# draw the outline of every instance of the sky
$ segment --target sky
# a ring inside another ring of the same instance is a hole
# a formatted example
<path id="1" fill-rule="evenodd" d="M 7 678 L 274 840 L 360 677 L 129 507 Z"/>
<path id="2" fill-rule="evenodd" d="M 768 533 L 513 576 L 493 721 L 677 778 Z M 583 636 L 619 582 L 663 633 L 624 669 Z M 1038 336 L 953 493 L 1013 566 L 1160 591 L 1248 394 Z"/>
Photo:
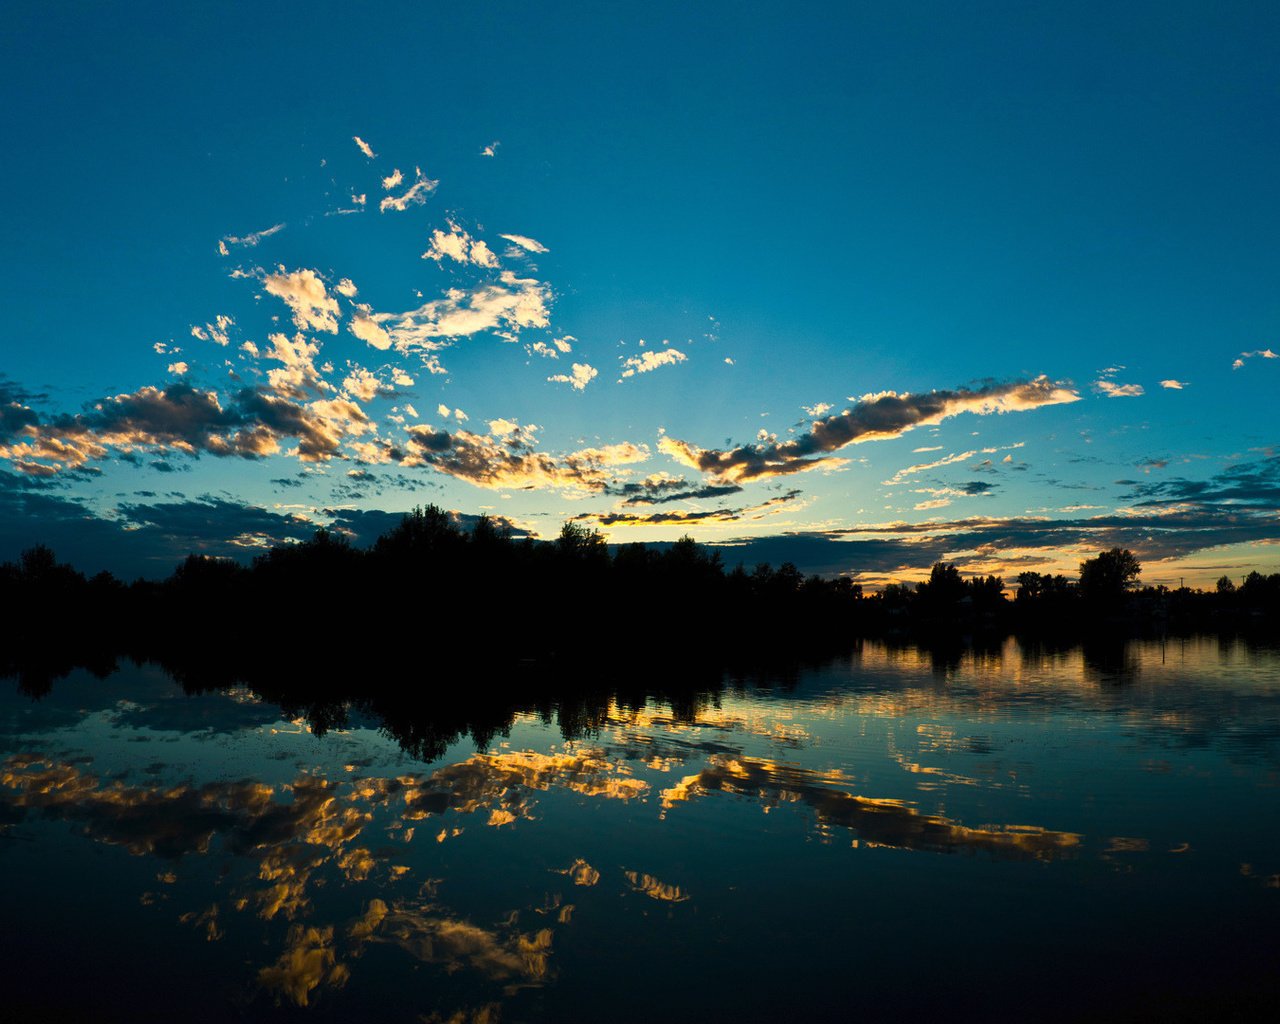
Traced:
<path id="1" fill-rule="evenodd" d="M 602 530 L 612 542 L 696 540 L 722 545 L 727 562 L 794 561 L 804 572 L 847 573 L 868 586 L 920 578 L 940 559 L 968 573 L 1073 572 L 1082 558 L 1115 545 L 1137 552 L 1146 582 L 1208 586 L 1221 575 L 1280 571 L 1280 247 L 1280 80 L 1273 73 L 1280 9 L 1264 4 L 492 4 L 54 5 L 17 2 L 6 9 L 10 44 L 0 71 L 3 332 L 0 336 L 0 560 L 42 541 L 85 570 L 163 576 L 189 551 L 243 558 L 330 526 L 365 544 L 416 504 L 499 517 L 517 532 L 553 538 L 568 519 Z"/>

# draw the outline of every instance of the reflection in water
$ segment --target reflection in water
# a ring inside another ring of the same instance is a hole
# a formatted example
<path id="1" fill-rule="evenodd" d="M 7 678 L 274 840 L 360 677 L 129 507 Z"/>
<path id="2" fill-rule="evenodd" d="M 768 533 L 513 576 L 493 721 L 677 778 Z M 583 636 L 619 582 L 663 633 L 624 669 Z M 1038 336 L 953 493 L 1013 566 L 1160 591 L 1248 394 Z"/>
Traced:
<path id="1" fill-rule="evenodd" d="M 874 956 L 875 949 L 920 938 L 896 923 L 952 901 L 969 917 L 1017 893 L 1033 915 L 1070 933 L 1076 904 L 1089 906 L 1088 928 L 1157 944 L 1228 911 L 1279 924 L 1276 793 L 1280 774 L 1280 660 L 1245 645 L 1200 641 L 1056 650 L 1009 641 L 993 647 L 937 650 L 865 645 L 842 663 L 791 678 L 784 689 L 705 691 L 675 704 L 601 691 L 531 709 L 512 709 L 505 725 L 471 728 L 464 708 L 451 703 L 445 725 L 387 719 L 355 704 L 325 711 L 326 737 L 244 689 L 187 699 L 165 679 L 131 675 L 74 683 L 34 704 L 13 693 L 0 706 L 0 733 L 14 753 L 0 761 L 0 856 L 71 894 L 82 881 L 31 854 L 55 849 L 65 861 L 85 846 L 148 865 L 142 876 L 101 857 L 93 869 L 130 886 L 137 928 L 184 935 L 238 977 L 233 1012 L 255 1020 L 303 1006 L 311 1017 L 486 1021 L 579 1015 L 610 994 L 619 1016 L 645 1019 L 658 995 L 618 1004 L 621 953 L 643 938 L 628 971 L 668 969 L 703 945 L 764 979 L 778 969 L 750 943 L 753 932 L 820 929 L 822 943 L 793 949 L 792 971 Z M 858 891 L 894 893 L 893 912 L 864 909 L 866 928 L 830 918 L 827 903 Z M 485 734 L 480 750 L 452 741 L 433 765 L 411 760 L 424 736 Z M 48 904 L 15 887 L 3 907 L 26 915 L 37 943 Z M 969 939 L 1016 960 L 1020 948 L 978 928 Z M 748 997 L 722 992 L 743 1019 L 763 1013 Z M 173 939 L 174 954 L 198 972 L 202 959 Z M 909 970 L 878 962 L 876 978 Z M 116 947 L 95 939 L 101 957 Z"/>
<path id="2" fill-rule="evenodd" d="M 818 772 L 765 759 L 712 755 L 707 766 L 661 793 L 664 809 L 709 791 L 720 791 L 756 797 L 767 810 L 786 803 L 801 802 L 814 810 L 821 825 L 837 825 L 855 832 L 861 842 L 881 846 L 944 853 L 982 851 L 1002 858 L 1050 860 L 1078 847 L 1081 837 L 1073 833 L 1049 831 L 1039 827 L 1009 826 L 997 830 L 968 828 L 942 818 L 923 814 L 898 800 L 861 797 L 834 788 L 848 781 L 843 773 L 834 769 Z"/>
<path id="3" fill-rule="evenodd" d="M 652 876 L 634 871 L 624 871 L 624 875 L 633 890 L 656 900 L 675 903 L 682 902 L 689 899 L 688 895 L 681 887 L 665 883 Z"/>

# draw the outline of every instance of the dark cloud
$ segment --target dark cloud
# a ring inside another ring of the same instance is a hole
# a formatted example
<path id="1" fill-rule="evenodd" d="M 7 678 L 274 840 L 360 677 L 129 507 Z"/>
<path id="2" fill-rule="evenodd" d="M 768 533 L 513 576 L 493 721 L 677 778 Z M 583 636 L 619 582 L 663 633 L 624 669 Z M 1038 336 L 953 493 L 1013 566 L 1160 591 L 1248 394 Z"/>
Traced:
<path id="1" fill-rule="evenodd" d="M 757 505 L 733 509 L 727 508 L 703 511 L 688 510 L 642 514 L 624 513 L 587 513 L 573 517 L 577 520 L 593 520 L 604 526 L 691 525 L 703 522 L 729 522 L 747 519 L 758 519 L 778 511 L 778 507 L 795 500 L 802 492 L 798 490 L 792 490 Z"/>
<path id="2" fill-rule="evenodd" d="M 1189 503 L 1223 503 L 1280 508 L 1280 456 L 1270 456 L 1263 459 L 1233 465 L 1205 481 L 1196 481 L 1180 478 L 1160 482 L 1116 481 L 1134 488 L 1128 497 L 1142 507 Z"/>
<path id="3" fill-rule="evenodd" d="M 151 530 L 159 537 L 199 553 L 214 554 L 242 554 L 244 549 L 260 549 L 271 544 L 291 540 L 305 540 L 314 534 L 318 524 L 300 516 L 278 513 L 260 507 L 213 497 L 157 503 L 121 503 L 119 513 L 131 527 Z"/>
<path id="4" fill-rule="evenodd" d="M 686 488 L 682 490 L 661 489 L 646 487 L 645 483 L 628 483 L 617 489 L 616 493 L 625 496 L 624 505 L 631 506 L 660 504 L 683 500 L 705 500 L 723 497 L 740 492 L 744 489 L 736 485 L 710 485 L 698 488 L 690 488 L 687 481 L 681 480 L 674 482 L 676 486 Z"/>
<path id="5" fill-rule="evenodd" d="M 994 560 L 1011 565 L 1052 559 L 1061 550 L 1131 548 L 1143 561 L 1180 558 L 1225 545 L 1280 542 L 1280 494 L 1272 497 L 1266 469 L 1256 467 L 1226 472 L 1207 484 L 1174 489 L 1173 483 L 1150 486 L 1162 496 L 1139 503 L 1126 512 L 1087 517 L 1045 519 L 1028 517 L 978 518 L 821 531 L 717 542 L 729 563 L 792 562 L 806 573 L 831 574 L 845 572 L 888 574 L 922 569 L 939 560 L 988 564 Z M 1231 496 L 1219 503 L 1193 500 L 1187 491 Z"/>
<path id="6" fill-rule="evenodd" d="M 42 421 L 29 408 L 12 404 L 0 407 L 0 457 L 8 458 L 22 472 L 33 475 L 48 475 L 114 455 L 134 460 L 138 450 L 255 458 L 275 453 L 283 440 L 296 439 L 300 459 L 316 461 L 334 457 L 346 436 L 358 435 L 372 428 L 368 419 L 356 403 L 338 398 L 304 405 L 264 387 L 242 388 L 225 404 L 216 391 L 203 391 L 181 381 L 159 388 L 149 386 L 100 401 L 79 414 L 61 414 Z"/>
<path id="7" fill-rule="evenodd" d="M 640 462 L 649 457 L 649 450 L 643 446 L 621 443 L 554 456 L 537 451 L 533 428 L 507 423 L 499 431 L 496 420 L 487 436 L 464 430 L 450 432 L 423 425 L 410 426 L 406 450 L 408 464 L 426 464 L 444 473 L 485 488 L 549 489 L 569 489 L 603 492 L 615 484 L 613 467 Z"/>
<path id="8" fill-rule="evenodd" d="M 181 559 L 191 552 L 248 560 L 263 544 L 310 538 L 317 524 L 249 505 L 216 498 L 189 499 L 182 497 L 159 503 L 127 502 L 110 516 L 40 486 L 32 487 L 28 478 L 0 473 L 0 560 L 14 560 L 24 550 L 40 543 L 50 546 L 59 558 L 90 574 L 106 569 L 124 579 L 167 576 Z"/>
<path id="9" fill-rule="evenodd" d="M 0 381 L 0 443 L 12 438 L 25 428 L 35 425 L 38 421 L 38 415 L 17 397 L 18 392 L 7 387 L 4 381 Z"/>
<path id="10" fill-rule="evenodd" d="M 714 482 L 732 483 L 805 471 L 830 459 L 829 454 L 858 441 L 896 437 L 916 427 L 936 423 L 964 412 L 981 414 L 1027 410 L 1043 406 L 1077 401 L 1079 394 L 1042 376 L 1033 380 L 1008 383 L 988 382 L 978 387 L 900 395 L 893 393 L 867 396 L 850 409 L 814 422 L 809 432 L 790 441 L 747 445 L 725 450 L 703 449 L 673 438 L 663 438 L 659 447 L 678 461 L 709 475 Z"/>
<path id="11" fill-rule="evenodd" d="M 363 469 L 351 472 L 335 483 L 329 500 L 336 502 L 356 501 L 371 496 L 379 496 L 389 491 L 400 495 L 426 489 L 435 488 L 439 485 L 428 479 L 399 472 L 375 472 Z"/>

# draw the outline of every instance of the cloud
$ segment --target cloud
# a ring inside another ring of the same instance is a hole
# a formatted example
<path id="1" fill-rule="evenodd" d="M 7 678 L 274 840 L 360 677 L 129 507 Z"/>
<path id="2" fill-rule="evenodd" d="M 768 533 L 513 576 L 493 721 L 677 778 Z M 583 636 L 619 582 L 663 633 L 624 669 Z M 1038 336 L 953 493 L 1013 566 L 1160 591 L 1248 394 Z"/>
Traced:
<path id="1" fill-rule="evenodd" d="M 408 428 L 404 465 L 428 465 L 448 475 L 487 489 L 546 489 L 603 492 L 615 476 L 614 468 L 645 461 L 650 453 L 646 446 L 625 443 L 589 448 L 559 456 L 552 456 L 536 451 L 535 427 L 518 425 L 510 420 L 491 421 L 489 436 L 462 430 L 451 433 L 428 425 L 413 425 Z"/>
<path id="2" fill-rule="evenodd" d="M 391 175 L 387 176 L 382 179 L 382 188 L 385 190 L 390 190 L 401 185 L 404 179 L 402 173 L 398 168 L 393 171 Z"/>
<path id="3" fill-rule="evenodd" d="M 484 241 L 473 239 L 466 231 L 449 221 L 447 232 L 435 228 L 429 248 L 421 256 L 425 259 L 431 259 L 439 263 L 446 259 L 461 263 L 493 269 L 499 266 L 498 259 Z"/>
<path id="4" fill-rule="evenodd" d="M 1138 508 L 1164 505 L 1207 504 L 1275 509 L 1280 510 L 1280 456 L 1270 456 L 1263 459 L 1231 465 L 1207 480 L 1193 480 L 1181 478 L 1136 484 L 1128 497 L 1136 499 Z M 1152 464 L 1162 469 L 1168 461 L 1148 460 Z"/>
<path id="5" fill-rule="evenodd" d="M 38 480 L 36 490 L 26 486 L 28 479 L 0 472 L 0 560 L 11 560 L 35 543 L 46 543 L 63 559 L 90 574 L 106 569 L 123 579 L 165 576 L 190 552 L 246 560 L 260 550 L 260 542 L 282 543 L 309 538 L 317 525 L 297 514 L 280 513 L 221 498 L 182 499 L 151 505 L 136 503 L 102 512 L 77 500 L 44 492 Z"/>
<path id="6" fill-rule="evenodd" d="M 1280 359 L 1280 355 L 1268 348 L 1267 349 L 1242 352 L 1238 358 L 1234 360 L 1232 367 L 1233 371 L 1241 368 L 1245 365 L 1245 361 L 1254 358 L 1260 358 L 1268 360 Z"/>
<path id="7" fill-rule="evenodd" d="M 228 548 L 260 550 L 286 541 L 308 539 L 315 531 L 318 525 L 309 518 L 293 513 L 278 513 L 256 506 L 211 496 L 158 503 L 122 503 L 117 509 L 123 520 L 133 528 L 147 528 L 158 538 L 173 542 L 169 547 L 177 552 L 185 548 L 198 553 L 226 552 Z"/>
<path id="8" fill-rule="evenodd" d="M 610 488 L 610 492 L 624 498 L 622 504 L 627 506 L 662 504 L 679 500 L 694 500 L 713 499 L 741 492 L 742 488 L 736 485 L 694 487 L 684 478 L 665 473 L 655 473 L 638 482 L 626 482 Z"/>
<path id="9" fill-rule="evenodd" d="M 399 196 L 387 196 L 382 199 L 379 205 L 380 212 L 391 210 L 403 212 L 410 206 L 423 204 L 431 193 L 438 187 L 438 180 L 432 180 L 425 177 L 419 168 L 415 168 L 415 183 Z"/>
<path id="10" fill-rule="evenodd" d="M 822 402 L 809 406 L 801 406 L 806 415 L 812 418 L 821 417 L 830 411 L 832 407 L 829 403 Z"/>
<path id="11" fill-rule="evenodd" d="M 358 136 L 353 136 L 353 141 L 364 155 L 370 159 L 375 159 L 376 155 L 368 143 Z"/>
<path id="12" fill-rule="evenodd" d="M 886 486 L 892 486 L 902 482 L 905 477 L 966 461 L 980 453 L 976 449 L 949 455 L 930 462 L 917 464 L 900 469 L 891 477 L 881 482 Z"/>
<path id="13" fill-rule="evenodd" d="M 349 278 L 342 278 L 335 287 L 335 291 L 347 298 L 354 298 L 358 291 L 356 286 Z"/>
<path id="14" fill-rule="evenodd" d="M 718 483 L 735 483 L 805 471 L 833 463 L 829 454 L 855 443 L 897 437 L 917 427 L 935 424 L 962 413 L 987 414 L 1021 411 L 1078 401 L 1079 394 L 1043 376 L 1030 380 L 919 394 L 889 392 L 867 395 L 845 412 L 815 422 L 809 432 L 789 441 L 754 444 L 726 450 L 703 449 L 676 438 L 662 437 L 658 448 L 682 464 L 701 471 Z"/>
<path id="15" fill-rule="evenodd" d="M 365 368 L 356 366 L 352 368 L 348 375 L 343 381 L 343 388 L 354 398 L 362 402 L 369 402 L 379 395 L 384 394 L 394 393 L 394 388 L 386 386 L 374 373 Z"/>
<path id="16" fill-rule="evenodd" d="M 623 359 L 622 364 L 623 368 L 620 379 L 651 372 L 662 366 L 673 365 L 687 361 L 687 356 L 682 351 L 672 348 L 668 348 L 660 350 L 648 350 L 639 355 Z"/>
<path id="17" fill-rule="evenodd" d="M 583 363 L 573 363 L 571 374 L 562 374 L 550 376 L 546 379 L 551 382 L 569 383 L 574 390 L 584 390 L 589 382 L 597 376 L 598 372 L 595 368 Z"/>
<path id="18" fill-rule="evenodd" d="M 716 545 L 747 563 L 792 561 L 805 572 L 834 573 L 851 571 L 890 575 L 922 571 L 939 559 L 976 567 L 978 571 L 1002 571 L 1001 567 L 1026 561 L 1042 564 L 1075 559 L 1113 547 L 1130 548 L 1144 561 L 1180 558 L 1225 545 L 1280 542 L 1280 458 L 1234 467 L 1206 482 L 1171 480 L 1137 486 L 1130 498 L 1139 499 L 1129 508 L 1088 517 L 1062 518 L 1027 516 L 969 518 L 918 523 L 895 522 L 723 542 Z"/>
<path id="19" fill-rule="evenodd" d="M 270 347 L 263 357 L 281 363 L 280 367 L 271 369 L 267 375 L 269 384 L 275 392 L 296 398 L 300 398 L 326 390 L 329 386 L 322 380 L 314 362 L 320 351 L 319 343 L 309 341 L 304 334 L 298 333 L 292 339 L 281 333 L 275 333 L 269 336 Z"/>
<path id="20" fill-rule="evenodd" d="M 549 251 L 546 247 L 536 240 L 525 236 L 514 234 L 501 234 L 500 237 L 527 251 L 541 254 Z"/>
<path id="21" fill-rule="evenodd" d="M 287 226 L 283 223 L 277 223 L 271 227 L 239 237 L 229 235 L 223 237 L 220 241 L 220 250 L 224 256 L 228 254 L 227 246 L 248 247 L 255 247 L 264 239 L 272 236 L 283 230 Z"/>
<path id="22" fill-rule="evenodd" d="M 455 339 L 490 330 L 511 336 L 526 328 L 543 328 L 549 325 L 550 288 L 535 279 L 518 277 L 510 271 L 502 271 L 496 281 L 480 285 L 470 290 L 450 289 L 443 298 L 428 302 L 416 309 L 400 313 L 375 313 L 363 306 L 352 322 L 351 331 L 377 348 L 393 347 L 406 354 L 416 349 L 431 352 L 444 348 Z"/>
<path id="23" fill-rule="evenodd" d="M 228 329 L 236 323 L 231 316 L 219 314 L 215 318 L 214 322 L 202 326 L 196 325 L 191 327 L 190 334 L 199 340 L 208 341 L 226 347 L 230 342 Z"/>
<path id="24" fill-rule="evenodd" d="M 283 300 L 292 310 L 294 324 L 301 330 L 309 329 L 334 333 L 338 330 L 337 320 L 340 315 L 338 301 L 328 295 L 324 282 L 314 270 L 306 269 L 288 272 L 281 265 L 276 273 L 264 275 L 263 282 L 266 292 Z"/>
<path id="25" fill-rule="evenodd" d="M 624 513 L 585 513 L 574 517 L 575 520 L 592 520 L 605 527 L 630 526 L 685 526 L 762 519 L 784 511 L 784 506 L 795 501 L 802 492 L 794 490 L 756 505 L 736 509 L 726 508 L 706 511 L 686 510 L 640 514 Z"/>
<path id="26" fill-rule="evenodd" d="M 1112 398 L 1129 397 L 1136 397 L 1144 394 L 1144 388 L 1138 384 L 1118 384 L 1112 381 L 1104 379 L 1100 379 L 1094 382 L 1095 391 Z"/>
<path id="27" fill-rule="evenodd" d="M 1181 390 L 1190 386 L 1189 382 L 1181 382 L 1175 379 L 1168 379 L 1159 381 L 1160 387 L 1166 389 Z"/>
<path id="28" fill-rule="evenodd" d="M 173 363 L 168 364 L 167 368 L 168 372 L 181 376 L 189 373 L 189 367 L 187 363 L 183 361 L 178 361 Z"/>
<path id="29" fill-rule="evenodd" d="M 373 347 L 380 350 L 389 350 L 392 345 L 392 340 L 389 334 L 379 325 L 370 307 L 363 304 L 357 307 L 357 311 L 352 317 L 349 327 L 351 333 Z"/>
<path id="30" fill-rule="evenodd" d="M 82 414 L 57 416 L 44 422 L 26 420 L 21 428 L 0 439 L 0 458 L 10 461 L 21 473 L 46 476 L 83 467 L 114 452 L 127 454 L 141 450 L 258 458 L 279 452 L 281 440 L 296 439 L 295 455 L 304 461 L 324 461 L 337 455 L 345 439 L 372 431 L 372 425 L 358 405 L 338 398 L 303 404 L 294 400 L 299 396 L 262 388 L 241 388 L 225 406 L 216 391 L 202 391 L 180 380 L 161 389 L 149 386 L 97 402 Z M 308 383 L 304 370 L 288 366 L 280 386 L 300 389 Z M 308 357 L 289 343 L 287 348 L 305 367 Z"/>
<path id="31" fill-rule="evenodd" d="M 495 140 L 487 145 L 483 148 L 480 155 L 491 158 L 496 156 L 496 150 L 501 145 L 499 141 Z"/>

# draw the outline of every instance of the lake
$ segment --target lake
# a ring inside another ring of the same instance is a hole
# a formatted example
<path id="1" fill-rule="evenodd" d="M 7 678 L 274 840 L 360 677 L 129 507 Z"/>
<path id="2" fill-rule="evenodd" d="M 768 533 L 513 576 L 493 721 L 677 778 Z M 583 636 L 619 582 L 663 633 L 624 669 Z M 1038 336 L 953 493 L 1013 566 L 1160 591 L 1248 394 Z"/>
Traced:
<path id="1" fill-rule="evenodd" d="M 710 688 L 673 703 L 625 696 L 515 710 L 507 727 L 413 743 L 424 727 L 353 706 L 321 730 L 242 686 L 190 695 L 159 667 L 127 665 L 101 679 L 77 669 L 35 700 L 12 679 L 0 685 L 0 911 L 5 937 L 1 975 L 7 1019 L 501 1021 L 1056 1019 L 1269 1019 L 1280 991 L 1280 656 L 1275 645 L 1200 637 L 1048 648 L 1011 639 L 990 647 L 932 649 L 871 643 L 820 666 Z M 487 678 L 465 680 L 483 707 Z"/>

